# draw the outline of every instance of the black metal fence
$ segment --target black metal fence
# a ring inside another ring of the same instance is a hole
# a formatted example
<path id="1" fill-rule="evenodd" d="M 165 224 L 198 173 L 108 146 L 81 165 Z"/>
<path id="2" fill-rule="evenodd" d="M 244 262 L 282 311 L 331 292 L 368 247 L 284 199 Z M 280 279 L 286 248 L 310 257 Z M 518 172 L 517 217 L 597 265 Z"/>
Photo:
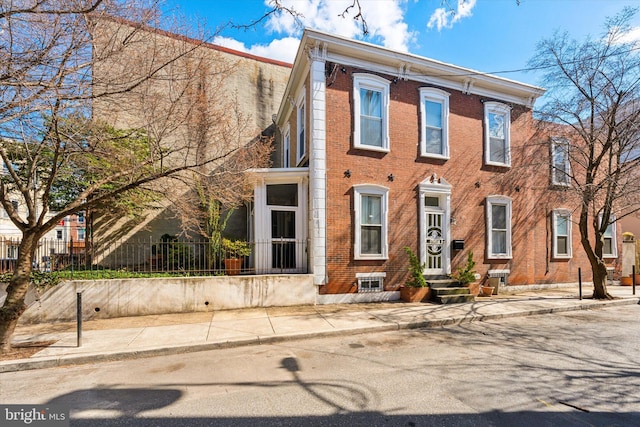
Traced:
<path id="1" fill-rule="evenodd" d="M 227 247 L 207 241 L 202 241 L 182 239 L 111 242 L 93 242 L 52 239 L 42 239 L 39 244 L 33 263 L 34 270 L 46 272 L 67 272 L 70 276 L 111 277 L 116 276 L 121 277 L 134 276 L 138 273 L 150 274 L 203 275 L 272 274 L 303 274 L 308 272 L 307 261 L 307 241 L 286 239 L 258 242 L 234 241 L 232 247 Z M 20 241 L 16 239 L 0 239 L 0 273 L 9 272 L 15 268 Z"/>

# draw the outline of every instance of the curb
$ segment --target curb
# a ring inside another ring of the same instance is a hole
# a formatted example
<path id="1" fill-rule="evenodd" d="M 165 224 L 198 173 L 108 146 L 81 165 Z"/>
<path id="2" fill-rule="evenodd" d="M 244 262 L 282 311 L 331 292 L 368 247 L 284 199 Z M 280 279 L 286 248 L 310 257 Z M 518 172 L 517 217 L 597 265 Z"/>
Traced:
<path id="1" fill-rule="evenodd" d="M 472 314 L 435 320 L 407 321 L 390 322 L 389 324 L 317 332 L 297 333 L 210 343 L 181 345 L 172 347 L 155 348 L 107 353 L 98 353 L 50 358 L 35 360 L 23 359 L 0 362 L 0 373 L 12 372 L 87 364 L 99 362 L 108 362 L 129 360 L 141 358 L 172 355 L 203 351 L 240 347 L 252 345 L 271 344 L 303 339 L 329 337 L 344 335 L 354 335 L 375 332 L 385 332 L 410 329 L 439 327 L 443 326 L 527 316 L 604 308 L 611 306 L 620 306 L 640 304 L 640 298 L 635 297 L 615 300 L 603 301 L 594 301 L 561 307 L 531 309 L 518 312 L 503 313 L 484 315 Z"/>

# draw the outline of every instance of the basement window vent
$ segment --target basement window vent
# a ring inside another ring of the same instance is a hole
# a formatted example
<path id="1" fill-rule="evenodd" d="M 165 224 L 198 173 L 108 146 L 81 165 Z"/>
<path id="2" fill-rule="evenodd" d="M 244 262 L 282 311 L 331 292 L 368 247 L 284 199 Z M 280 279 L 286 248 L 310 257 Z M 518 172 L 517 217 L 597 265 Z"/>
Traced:
<path id="1" fill-rule="evenodd" d="M 357 273 L 356 277 L 358 281 L 358 292 L 379 292 L 383 291 L 384 287 L 384 277 L 386 277 L 386 273 Z"/>
<path id="2" fill-rule="evenodd" d="M 607 267 L 607 278 L 608 284 L 612 284 L 613 283 L 614 275 L 614 267 Z"/>
<path id="3" fill-rule="evenodd" d="M 490 270 L 488 271 L 488 275 L 491 279 L 496 277 L 500 279 L 500 283 L 499 284 L 500 286 L 504 286 L 508 285 L 508 277 L 510 273 L 510 270 Z"/>

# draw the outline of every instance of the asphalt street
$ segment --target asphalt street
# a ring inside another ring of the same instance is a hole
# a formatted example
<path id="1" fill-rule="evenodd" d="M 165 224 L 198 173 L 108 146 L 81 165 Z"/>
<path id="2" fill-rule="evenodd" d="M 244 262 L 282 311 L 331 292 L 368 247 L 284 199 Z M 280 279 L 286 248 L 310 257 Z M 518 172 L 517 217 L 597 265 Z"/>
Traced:
<path id="1" fill-rule="evenodd" d="M 310 425 L 443 425 L 448 426 L 577 425 L 640 425 L 640 305 L 633 305 L 502 319 L 429 328 L 301 340 L 133 360 L 0 374 L 2 404 L 21 403 L 61 405 L 70 407 L 73 426 Z"/>

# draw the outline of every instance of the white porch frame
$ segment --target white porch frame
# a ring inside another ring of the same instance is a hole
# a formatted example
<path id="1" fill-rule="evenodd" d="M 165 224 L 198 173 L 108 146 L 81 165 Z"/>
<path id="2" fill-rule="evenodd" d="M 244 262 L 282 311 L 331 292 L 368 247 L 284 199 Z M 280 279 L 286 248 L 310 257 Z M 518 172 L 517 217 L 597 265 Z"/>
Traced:
<path id="1" fill-rule="evenodd" d="M 298 200 L 298 206 L 284 209 L 294 211 L 296 216 L 295 232 L 297 241 L 304 241 L 308 239 L 308 180 L 309 168 L 286 168 L 262 169 L 250 171 L 257 177 L 254 190 L 253 237 L 256 242 L 269 242 L 271 238 L 271 213 L 272 207 L 267 205 L 267 185 L 288 184 L 297 184 Z M 255 249 L 255 267 L 257 271 L 269 271 L 271 265 L 263 265 L 271 259 L 268 253 L 270 246 L 265 244 L 256 244 Z M 302 259 L 296 259 L 297 263 L 306 269 L 309 261 L 305 255 Z"/>

